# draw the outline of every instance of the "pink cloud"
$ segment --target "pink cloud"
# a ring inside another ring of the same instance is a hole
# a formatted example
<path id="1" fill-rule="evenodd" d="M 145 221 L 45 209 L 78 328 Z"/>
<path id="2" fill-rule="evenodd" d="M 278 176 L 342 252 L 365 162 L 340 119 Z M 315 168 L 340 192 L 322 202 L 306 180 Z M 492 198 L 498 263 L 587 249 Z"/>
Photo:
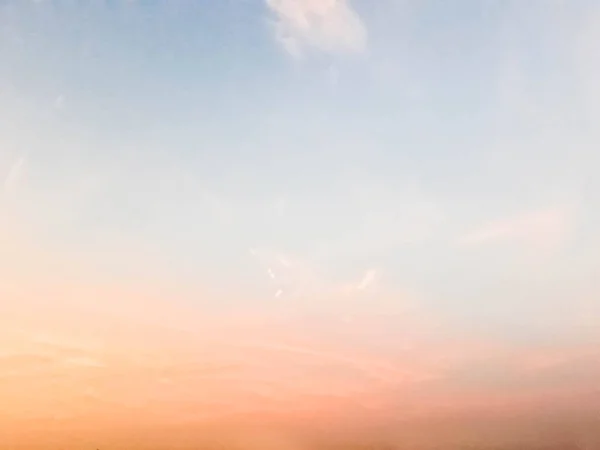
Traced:
<path id="1" fill-rule="evenodd" d="M 544 248 L 555 248 L 563 244 L 573 230 L 574 214 L 571 208 L 556 207 L 542 210 L 528 212 L 520 215 L 491 222 L 460 237 L 457 242 L 462 246 L 472 246 L 489 244 L 499 242 L 516 241 L 526 245 Z"/>
<path id="2" fill-rule="evenodd" d="M 347 0 L 330 0 L 326 1 L 314 0 L 267 0 L 266 3 L 276 17 L 275 26 L 276 37 L 285 50 L 293 56 L 301 57 L 306 49 L 315 49 L 330 53 L 350 53 L 363 51 L 366 45 L 367 37 L 367 31 L 360 17 L 352 7 Z"/>

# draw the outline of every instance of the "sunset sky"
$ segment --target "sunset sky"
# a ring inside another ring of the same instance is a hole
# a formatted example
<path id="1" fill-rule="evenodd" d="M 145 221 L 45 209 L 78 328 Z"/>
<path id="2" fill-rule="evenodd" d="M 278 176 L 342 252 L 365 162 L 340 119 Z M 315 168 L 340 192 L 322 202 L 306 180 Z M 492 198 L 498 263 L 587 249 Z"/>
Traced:
<path id="1" fill-rule="evenodd" d="M 190 448 L 209 434 L 263 433 L 311 435 L 350 429 L 364 437 L 376 429 L 392 439 L 426 446 L 478 440 L 533 442 L 566 439 L 600 447 L 598 409 L 600 405 L 600 91 L 600 2 L 583 0 L 0 0 L 0 424 L 0 440 L 21 449 L 80 448 Z M 271 435 L 255 447 L 286 447 Z"/>

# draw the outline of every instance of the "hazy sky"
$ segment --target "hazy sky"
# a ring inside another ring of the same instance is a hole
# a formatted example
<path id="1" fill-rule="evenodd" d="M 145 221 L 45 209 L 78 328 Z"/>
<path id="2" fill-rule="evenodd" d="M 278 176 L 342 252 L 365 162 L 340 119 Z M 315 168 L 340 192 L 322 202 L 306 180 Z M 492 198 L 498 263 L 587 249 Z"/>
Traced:
<path id="1" fill-rule="evenodd" d="M 55 431 L 57 441 L 68 435 L 66 424 L 102 434 L 116 424 L 130 430 L 153 423 L 194 424 L 221 418 L 291 417 L 302 422 L 403 418 L 433 420 L 482 414 L 538 417 L 541 411 L 570 415 L 600 407 L 597 379 L 600 375 L 600 233 L 600 4 L 594 1 L 492 0 L 0 0 L 0 398 L 0 418 L 14 424 L 14 442 L 31 422 Z"/>

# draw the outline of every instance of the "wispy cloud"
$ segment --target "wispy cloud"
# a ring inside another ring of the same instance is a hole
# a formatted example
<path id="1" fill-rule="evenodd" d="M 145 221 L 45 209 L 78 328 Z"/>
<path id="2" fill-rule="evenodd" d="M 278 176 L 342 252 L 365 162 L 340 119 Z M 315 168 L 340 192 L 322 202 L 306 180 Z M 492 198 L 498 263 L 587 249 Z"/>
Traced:
<path id="1" fill-rule="evenodd" d="M 572 229 L 573 221 L 572 213 L 569 209 L 561 208 L 553 208 L 544 210 L 529 212 L 512 217 L 500 219 L 487 224 L 464 235 L 457 240 L 459 245 L 468 246 L 490 244 L 495 242 L 518 241 L 527 245 L 533 245 L 545 248 L 554 248 L 564 242 Z"/>
<path id="2" fill-rule="evenodd" d="M 275 298 L 292 298 L 303 297 L 307 303 L 312 300 L 325 298 L 329 301 L 342 297 L 357 295 L 362 292 L 369 291 L 376 287 L 380 278 L 380 271 L 375 268 L 369 268 L 356 280 L 333 280 L 325 275 L 323 270 L 316 263 L 287 256 L 277 252 L 255 249 L 249 249 L 250 255 L 261 265 L 275 292 Z"/>
<path id="3" fill-rule="evenodd" d="M 284 295 L 287 297 L 294 297 L 300 295 L 304 295 L 313 294 L 321 289 L 323 282 L 315 270 L 311 265 L 291 257 L 280 252 L 275 252 L 263 249 L 250 248 L 249 252 L 256 261 L 264 270 L 275 290 L 274 296 L 278 298 Z"/>
<path id="4" fill-rule="evenodd" d="M 344 54 L 362 52 L 367 46 L 367 31 L 359 15 L 346 0 L 267 0 L 267 5 L 276 16 L 275 25 L 276 38 L 289 54 L 295 57 L 300 57 L 308 50 L 316 50 L 332 54 Z"/>
<path id="5" fill-rule="evenodd" d="M 23 156 L 21 156 L 11 165 L 2 185 L 2 189 L 4 193 L 9 195 L 14 192 L 22 176 L 23 172 L 26 162 L 26 158 Z"/>
<path id="6" fill-rule="evenodd" d="M 363 277 L 356 287 L 357 287 L 358 290 L 363 290 L 367 288 L 372 285 L 376 281 L 378 274 L 377 270 L 373 269 L 369 269 L 364 275 Z"/>

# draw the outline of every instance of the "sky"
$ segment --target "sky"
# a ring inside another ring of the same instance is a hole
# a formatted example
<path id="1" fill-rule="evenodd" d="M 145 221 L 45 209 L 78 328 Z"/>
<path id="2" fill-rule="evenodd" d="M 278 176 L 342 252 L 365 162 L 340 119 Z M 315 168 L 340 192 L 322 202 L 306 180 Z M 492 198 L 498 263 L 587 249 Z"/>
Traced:
<path id="1" fill-rule="evenodd" d="M 242 438 L 232 447 L 294 447 L 352 429 L 348 439 L 382 438 L 426 447 L 471 442 L 576 442 L 600 449 L 596 411 L 600 404 L 600 290 L 595 280 L 600 269 L 600 183 L 600 3 L 592 1 L 443 0 L 0 0 L 0 392 L 3 441 L 27 450 L 76 444 L 84 448 L 147 448 L 160 442 L 171 448 L 190 448 L 212 433 L 223 441 L 235 430 Z"/>

